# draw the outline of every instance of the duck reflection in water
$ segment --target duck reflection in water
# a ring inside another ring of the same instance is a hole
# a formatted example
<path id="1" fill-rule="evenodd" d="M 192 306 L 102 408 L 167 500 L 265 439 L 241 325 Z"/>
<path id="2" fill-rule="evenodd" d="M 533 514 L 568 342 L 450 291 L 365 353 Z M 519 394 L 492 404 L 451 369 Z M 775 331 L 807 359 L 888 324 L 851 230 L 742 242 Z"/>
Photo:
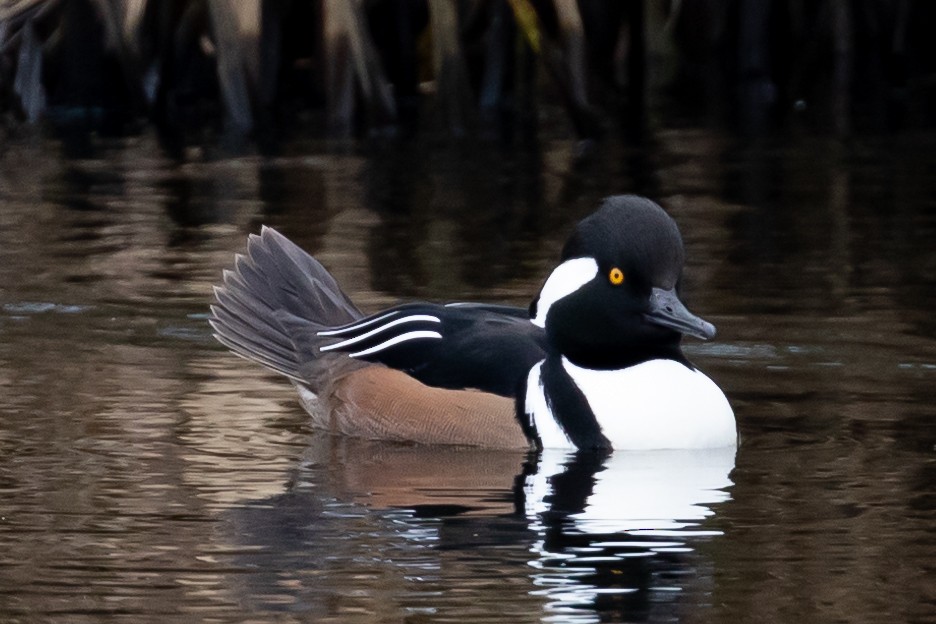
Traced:
<path id="1" fill-rule="evenodd" d="M 254 571 L 242 577 L 243 593 L 256 609 L 334 614 L 348 608 L 391 618 L 405 612 L 501 614 L 510 621 L 653 620 L 679 615 L 684 609 L 704 607 L 711 589 L 714 563 L 696 548 L 721 534 L 709 525 L 718 505 L 729 500 L 735 449 L 718 449 L 604 453 L 549 451 L 528 455 L 497 451 L 434 449 L 323 438 L 321 448 L 312 448 L 286 493 L 230 510 L 226 520 L 241 552 L 234 563 Z"/>
<path id="2" fill-rule="evenodd" d="M 670 602 L 665 594 L 682 590 L 684 582 L 697 583 L 703 580 L 692 572 L 693 543 L 722 533 L 703 527 L 703 521 L 714 514 L 713 505 L 727 501 L 735 449 L 705 449 L 613 453 L 601 456 L 591 453 L 564 454 L 546 451 L 524 482 L 525 515 L 537 538 L 531 550 L 539 556 L 530 563 L 535 568 L 534 583 L 541 587 L 540 593 L 548 598 L 547 609 L 563 613 L 584 609 L 595 609 L 606 617 L 614 612 L 629 621 L 650 615 L 651 605 Z"/>

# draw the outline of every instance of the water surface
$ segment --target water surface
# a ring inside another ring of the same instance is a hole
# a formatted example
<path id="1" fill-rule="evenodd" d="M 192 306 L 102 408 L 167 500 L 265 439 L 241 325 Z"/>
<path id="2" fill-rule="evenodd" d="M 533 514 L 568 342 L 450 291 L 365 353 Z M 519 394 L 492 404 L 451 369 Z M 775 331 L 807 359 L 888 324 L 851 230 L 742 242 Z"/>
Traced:
<path id="1" fill-rule="evenodd" d="M 582 162 L 570 142 L 546 141 L 535 151 L 509 155 L 492 148 L 369 145 L 351 149 L 296 142 L 269 154 L 201 146 L 172 158 L 149 136 L 71 144 L 37 136 L 12 139 L 0 148 L 0 620 L 7 622 L 504 622 L 684 621 L 936 622 L 936 322 L 936 150 L 936 137 L 878 138 L 848 144 L 796 136 L 751 145 L 708 130 L 676 128 L 657 131 L 653 143 L 632 151 L 605 144 Z M 330 438 L 311 430 L 287 383 L 227 353 L 213 341 L 205 321 L 211 286 L 260 223 L 272 224 L 321 259 L 365 310 L 409 298 L 498 301 L 525 306 L 553 264 L 569 227 L 605 194 L 646 193 L 663 203 L 683 227 L 688 259 L 685 294 L 690 307 L 720 328 L 716 341 L 687 343 L 689 356 L 725 388 L 737 412 L 743 443 L 735 453 L 635 453 L 601 458 L 410 447 Z"/>

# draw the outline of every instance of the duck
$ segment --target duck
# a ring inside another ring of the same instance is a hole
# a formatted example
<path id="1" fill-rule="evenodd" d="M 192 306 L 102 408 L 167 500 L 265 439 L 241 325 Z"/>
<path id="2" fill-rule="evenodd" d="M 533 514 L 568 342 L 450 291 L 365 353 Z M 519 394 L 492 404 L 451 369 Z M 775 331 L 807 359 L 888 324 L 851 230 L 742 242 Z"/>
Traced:
<path id="1" fill-rule="evenodd" d="M 685 261 L 683 240 L 675 220 L 656 202 L 634 194 L 606 197 L 595 211 L 574 225 L 556 264 L 527 308 L 487 303 L 408 302 L 370 314 L 361 312 L 322 264 L 270 226 L 248 236 L 246 253 L 236 254 L 233 267 L 224 270 L 208 315 L 215 339 L 235 353 L 291 380 L 314 427 L 340 435 L 405 442 L 504 449 L 594 451 L 720 448 L 738 445 L 737 427 L 732 406 L 719 386 L 686 358 L 681 345 L 685 336 L 708 340 L 715 336 L 715 326 L 689 311 L 679 297 Z"/>

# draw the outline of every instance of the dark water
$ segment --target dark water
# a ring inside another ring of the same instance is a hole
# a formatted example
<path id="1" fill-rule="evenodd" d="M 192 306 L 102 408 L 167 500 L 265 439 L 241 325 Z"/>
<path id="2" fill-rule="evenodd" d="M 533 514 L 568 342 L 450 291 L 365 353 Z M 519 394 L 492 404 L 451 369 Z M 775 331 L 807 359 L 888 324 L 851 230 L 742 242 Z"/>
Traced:
<path id="1" fill-rule="evenodd" d="M 582 162 L 569 142 L 545 141 L 537 151 L 509 156 L 492 149 L 374 146 L 359 150 L 295 143 L 270 156 L 204 147 L 170 159 L 151 136 L 78 145 L 25 137 L 0 145 L 0 622 L 797 622 L 934 622 L 936 614 L 936 136 L 883 138 L 841 143 L 792 136 L 752 146 L 703 129 L 668 129 L 639 151 L 603 146 Z M 604 194 L 624 191 L 646 193 L 662 201 L 682 226 L 688 250 L 686 297 L 692 308 L 720 327 L 716 342 L 689 344 L 690 356 L 726 389 L 738 415 L 744 445 L 733 453 L 635 453 L 597 459 L 394 446 L 329 438 L 310 430 L 288 384 L 226 353 L 211 340 L 205 320 L 211 285 L 260 223 L 272 224 L 321 258 L 367 310 L 404 298 L 492 300 L 525 305 L 553 263 L 568 227 Z"/>

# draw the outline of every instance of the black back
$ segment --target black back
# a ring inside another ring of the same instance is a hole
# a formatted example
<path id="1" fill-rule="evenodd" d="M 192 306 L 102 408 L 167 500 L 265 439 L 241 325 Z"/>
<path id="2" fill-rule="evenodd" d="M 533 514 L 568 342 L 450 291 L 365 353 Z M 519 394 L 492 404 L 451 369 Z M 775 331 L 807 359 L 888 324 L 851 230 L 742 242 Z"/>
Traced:
<path id="1" fill-rule="evenodd" d="M 533 365 L 545 357 L 545 331 L 530 323 L 525 310 L 514 307 L 479 304 L 457 304 L 448 306 L 426 303 L 402 305 L 361 320 L 362 328 L 352 333 L 343 333 L 342 339 L 364 334 L 400 318 L 426 316 L 439 319 L 439 323 L 422 321 L 401 324 L 376 333 L 372 338 L 333 350 L 351 353 L 359 352 L 415 330 L 441 333 L 441 339 L 410 339 L 368 355 L 357 356 L 362 360 L 380 363 L 405 372 L 427 385 L 453 389 L 475 389 L 511 398 L 515 397 L 517 389 Z M 369 319 L 378 319 L 383 316 L 386 320 L 364 325 Z"/>

